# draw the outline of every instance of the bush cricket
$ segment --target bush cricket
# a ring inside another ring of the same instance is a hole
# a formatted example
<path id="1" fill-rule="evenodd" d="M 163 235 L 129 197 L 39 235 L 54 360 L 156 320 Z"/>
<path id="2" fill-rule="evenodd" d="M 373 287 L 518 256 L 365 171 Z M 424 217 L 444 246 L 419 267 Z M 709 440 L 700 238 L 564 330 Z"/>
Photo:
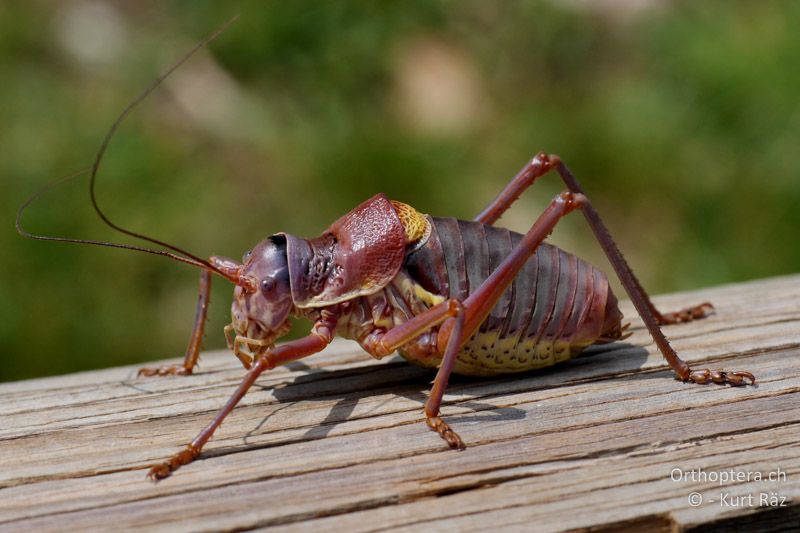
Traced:
<path id="1" fill-rule="evenodd" d="M 264 371 L 321 351 L 338 335 L 355 340 L 371 355 L 379 359 L 397 351 L 411 363 L 438 369 L 424 412 L 427 425 L 455 449 L 465 448 L 460 436 L 440 417 L 441 402 L 451 373 L 486 376 L 528 371 L 568 360 L 590 345 L 618 341 L 628 336 L 615 297 L 604 273 L 573 255 L 544 242 L 561 218 L 573 211 L 581 211 L 658 348 L 680 381 L 740 385 L 756 383 L 751 372 L 693 369 L 677 355 L 662 332 L 661 326 L 703 318 L 714 309 L 708 302 L 675 312 L 661 313 L 654 306 L 623 257 L 602 220 L 572 173 L 557 156 L 540 153 L 531 159 L 492 202 L 471 221 L 425 215 L 410 206 L 378 193 L 333 223 L 319 238 L 306 239 L 279 232 L 259 242 L 240 262 L 215 255 L 206 260 L 167 243 L 126 229 L 110 221 L 95 200 L 95 183 L 99 166 L 109 141 L 125 116 L 171 73 L 224 30 L 228 23 L 203 41 L 157 79 L 123 110 L 103 139 L 89 174 L 92 206 L 104 222 L 120 232 L 162 247 L 157 249 L 106 242 L 31 234 L 21 227 L 22 213 L 34 200 L 70 175 L 44 187 L 18 209 L 17 230 L 26 237 L 130 249 L 165 256 L 200 268 L 200 287 L 193 332 L 182 364 L 141 370 L 140 376 L 190 375 L 198 361 L 213 273 L 235 284 L 230 324 L 224 328 L 227 345 L 247 370 L 243 381 L 211 422 L 181 451 L 149 470 L 149 477 L 160 480 L 197 457 L 208 439 Z M 539 178 L 548 174 L 558 176 L 565 186 L 524 235 L 494 225 L 517 198 Z M 314 325 L 306 337 L 275 346 L 275 342 L 288 332 L 292 316 L 308 317 Z"/>

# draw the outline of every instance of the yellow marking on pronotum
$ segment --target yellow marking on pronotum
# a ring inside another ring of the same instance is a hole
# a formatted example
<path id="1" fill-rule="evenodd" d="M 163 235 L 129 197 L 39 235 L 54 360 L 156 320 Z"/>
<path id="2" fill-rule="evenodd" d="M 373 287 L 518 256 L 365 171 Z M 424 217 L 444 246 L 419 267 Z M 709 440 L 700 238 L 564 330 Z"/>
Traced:
<path id="1" fill-rule="evenodd" d="M 426 217 L 407 204 L 394 200 L 390 200 L 404 228 L 405 234 L 405 239 L 407 244 L 415 243 L 424 237 L 430 230 L 430 223 Z"/>

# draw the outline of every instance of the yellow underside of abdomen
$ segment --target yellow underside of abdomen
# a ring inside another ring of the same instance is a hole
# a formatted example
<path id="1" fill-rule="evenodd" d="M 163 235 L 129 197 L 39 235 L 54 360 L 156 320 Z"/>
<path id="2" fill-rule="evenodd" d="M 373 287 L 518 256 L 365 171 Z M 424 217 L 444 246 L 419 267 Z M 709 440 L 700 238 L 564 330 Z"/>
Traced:
<path id="1" fill-rule="evenodd" d="M 528 371 L 545 367 L 570 359 L 592 342 L 570 343 L 562 340 L 530 339 L 519 341 L 515 337 L 499 339 L 497 332 L 477 333 L 460 351 L 454 369 L 455 373 L 464 375 L 487 376 Z M 411 363 L 427 367 L 438 367 L 441 361 L 441 356 L 418 358 L 400 349 L 400 354 Z"/>

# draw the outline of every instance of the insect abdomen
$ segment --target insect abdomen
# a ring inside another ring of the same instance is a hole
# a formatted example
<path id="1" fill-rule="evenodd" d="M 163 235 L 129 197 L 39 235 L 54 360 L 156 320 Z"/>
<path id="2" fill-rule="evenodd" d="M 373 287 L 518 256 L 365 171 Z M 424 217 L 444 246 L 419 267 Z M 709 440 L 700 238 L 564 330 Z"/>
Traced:
<path id="1" fill-rule="evenodd" d="M 554 246 L 543 243 L 528 261 L 475 334 L 461 349 L 455 371 L 464 374 L 487 375 L 528 370 L 548 366 L 570 358 L 588 345 L 617 337 L 622 316 L 604 274 L 586 262 Z M 504 229 L 478 223 L 447 218 L 432 217 L 432 232 L 425 246 L 408 256 L 405 265 L 409 274 L 428 290 L 434 293 L 465 300 L 497 267 L 522 238 L 520 234 Z"/>

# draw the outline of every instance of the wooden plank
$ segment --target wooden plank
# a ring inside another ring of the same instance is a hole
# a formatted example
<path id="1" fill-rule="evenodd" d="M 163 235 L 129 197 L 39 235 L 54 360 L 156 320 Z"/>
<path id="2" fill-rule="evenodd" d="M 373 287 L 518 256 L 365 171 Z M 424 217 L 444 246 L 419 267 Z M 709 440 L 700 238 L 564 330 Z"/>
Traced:
<path id="1" fill-rule="evenodd" d="M 521 529 L 535 526 L 540 531 L 628 528 L 671 531 L 683 528 L 731 527 L 746 520 L 750 531 L 800 523 L 800 275 L 658 297 L 657 304 L 669 309 L 708 299 L 717 304 L 717 314 L 699 322 L 666 328 L 671 342 L 686 360 L 697 365 L 751 370 L 760 378 L 756 388 L 685 385 L 674 380 L 638 319 L 631 319 L 634 333 L 628 342 L 590 349 L 590 355 L 541 372 L 494 379 L 453 378 L 443 412 L 468 445 L 466 452 L 452 452 L 421 422 L 421 410 L 432 374 L 395 358 L 375 362 L 350 342 L 337 343 L 324 353 L 264 375 L 209 444 L 201 459 L 156 485 L 145 480 L 146 466 L 169 456 L 197 432 L 226 399 L 244 372 L 230 353 L 204 353 L 201 373 L 185 378 L 137 379 L 135 368 L 125 367 L 0 385 L 0 528 L 9 530 L 120 529 L 202 530 L 268 528 L 303 530 Z M 673 481 L 673 469 L 701 469 L 707 478 Z M 752 478 L 715 482 L 707 476 L 732 470 Z M 785 507 L 759 505 L 760 493 L 788 499 Z M 776 481 L 752 479 L 753 474 L 779 471 L 786 477 Z M 687 497 L 699 492 L 706 501 L 692 508 Z M 633 317 L 629 302 L 622 303 L 626 316 Z M 755 502 L 734 498 L 753 494 Z"/>

